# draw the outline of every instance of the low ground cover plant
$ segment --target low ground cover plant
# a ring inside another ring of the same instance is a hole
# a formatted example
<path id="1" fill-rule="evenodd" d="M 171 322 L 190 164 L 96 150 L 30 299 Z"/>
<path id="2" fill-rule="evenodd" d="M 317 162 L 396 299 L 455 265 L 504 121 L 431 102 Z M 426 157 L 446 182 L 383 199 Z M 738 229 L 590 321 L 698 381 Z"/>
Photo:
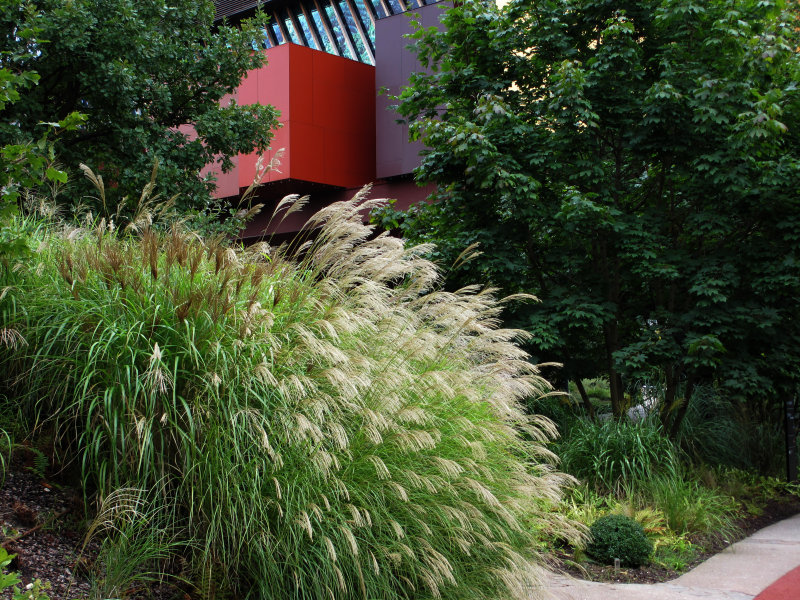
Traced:
<path id="1" fill-rule="evenodd" d="M 12 562 L 16 555 L 9 555 L 7 551 L 4 547 L 0 546 L 0 592 L 3 592 L 4 597 L 9 597 L 13 600 L 49 600 L 49 596 L 45 593 L 48 588 L 48 584 L 44 583 L 37 579 L 27 586 L 23 586 L 18 572 L 9 570 Z"/>
<path id="2" fill-rule="evenodd" d="M 497 327 L 501 306 L 490 291 L 472 287 L 453 293 L 439 290 L 436 268 L 398 240 L 378 235 L 361 223 L 362 198 L 319 211 L 312 224 L 317 233 L 291 252 L 263 244 L 240 250 L 178 229 L 121 235 L 104 222 L 92 229 L 49 227 L 38 234 L 36 259 L 3 271 L 2 328 L 25 342 L 0 346 L 0 366 L 21 410 L 38 431 L 52 431 L 60 458 L 79 467 L 86 489 L 112 501 L 120 489 L 140 490 L 152 505 L 144 514 L 169 515 L 161 542 L 187 562 L 186 577 L 207 597 L 298 598 L 465 598 L 528 597 L 538 584 L 532 541 L 537 529 L 575 537 L 567 522 L 550 509 L 567 477 L 557 472 L 545 441 L 556 433 L 551 422 L 524 414 L 518 401 L 546 392 L 548 386 L 514 342 L 521 333 Z M 128 547 L 128 556 L 148 556 L 148 578 L 158 553 Z"/>

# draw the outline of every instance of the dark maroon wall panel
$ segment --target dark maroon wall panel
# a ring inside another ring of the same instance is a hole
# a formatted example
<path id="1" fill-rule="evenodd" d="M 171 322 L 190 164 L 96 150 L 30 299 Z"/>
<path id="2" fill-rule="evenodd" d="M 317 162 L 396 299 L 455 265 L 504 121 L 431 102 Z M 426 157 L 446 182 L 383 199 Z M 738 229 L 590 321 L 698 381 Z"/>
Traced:
<path id="1" fill-rule="evenodd" d="M 423 27 L 440 26 L 439 18 L 450 5 L 446 2 L 442 2 L 376 21 L 375 33 L 376 41 L 376 90 L 387 89 L 389 95 L 398 95 L 402 87 L 406 85 L 412 72 L 423 70 L 415 55 L 405 47 L 410 43 L 403 35 L 412 31 L 410 20 L 413 16 L 419 18 Z M 419 163 L 419 153 L 423 148 L 422 143 L 408 143 L 408 126 L 396 124 L 399 116 L 389 108 L 394 102 L 385 93 L 377 97 L 376 122 L 376 174 L 380 179 L 410 173 Z"/>

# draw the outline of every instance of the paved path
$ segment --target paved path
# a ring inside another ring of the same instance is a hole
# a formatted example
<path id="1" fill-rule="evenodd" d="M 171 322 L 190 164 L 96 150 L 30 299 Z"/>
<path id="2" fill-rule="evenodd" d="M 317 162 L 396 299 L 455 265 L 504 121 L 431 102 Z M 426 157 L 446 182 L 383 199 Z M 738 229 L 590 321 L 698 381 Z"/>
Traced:
<path id="1" fill-rule="evenodd" d="M 794 582 L 800 582 L 800 576 L 796 570 L 800 565 L 800 515 L 796 515 L 761 530 L 712 557 L 684 575 L 667 583 L 651 584 L 614 584 L 590 582 L 553 574 L 548 584 L 549 598 L 553 600 L 669 600 L 696 599 L 731 600 L 752 600 L 758 596 L 758 600 L 800 600 L 800 585 L 795 586 Z"/>

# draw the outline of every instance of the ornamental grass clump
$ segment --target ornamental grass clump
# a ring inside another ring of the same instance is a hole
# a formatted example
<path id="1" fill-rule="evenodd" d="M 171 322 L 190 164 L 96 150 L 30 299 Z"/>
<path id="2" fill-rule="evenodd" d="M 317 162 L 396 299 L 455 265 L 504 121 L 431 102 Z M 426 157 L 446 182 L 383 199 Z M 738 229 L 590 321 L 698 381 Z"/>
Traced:
<path id="1" fill-rule="evenodd" d="M 195 581 L 206 595 L 260 598 L 531 598 L 538 581 L 532 538 L 537 528 L 569 536 L 568 527 L 549 508 L 567 477 L 557 472 L 544 442 L 556 433 L 550 421 L 525 416 L 518 401 L 547 392 L 547 385 L 514 342 L 522 333 L 497 327 L 501 305 L 489 290 L 471 287 L 452 293 L 440 290 L 435 266 L 421 257 L 425 248 L 411 248 L 362 224 L 361 213 L 372 205 L 360 198 L 321 210 L 308 224 L 315 234 L 289 251 L 262 243 L 242 250 L 175 229 L 163 234 L 148 229 L 134 237 L 118 236 L 103 228 L 43 234 L 35 262 L 6 272 L 7 288 L 2 304 L 2 328 L 17 331 L 27 344 L 0 348 L 0 363 L 20 403 L 40 427 L 52 429 L 62 455 L 79 465 L 86 481 L 103 497 L 124 486 L 148 491 L 172 515 Z"/>
<path id="2" fill-rule="evenodd" d="M 643 487 L 656 476 L 678 481 L 682 479 L 682 469 L 679 450 L 663 432 L 659 423 L 651 418 L 639 423 L 612 420 L 598 421 L 579 419 L 572 423 L 568 434 L 559 443 L 558 452 L 565 470 L 601 492 L 621 495 L 626 491 L 634 491 Z"/>

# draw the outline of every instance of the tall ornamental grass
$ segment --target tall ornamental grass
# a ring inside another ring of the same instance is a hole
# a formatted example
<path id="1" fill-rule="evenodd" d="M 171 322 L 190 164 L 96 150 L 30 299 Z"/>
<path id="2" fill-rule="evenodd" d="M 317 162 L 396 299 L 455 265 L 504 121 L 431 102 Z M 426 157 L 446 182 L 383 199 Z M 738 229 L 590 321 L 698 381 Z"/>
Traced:
<path id="1" fill-rule="evenodd" d="M 557 450 L 562 460 L 564 470 L 601 492 L 621 493 L 638 489 L 655 477 L 664 477 L 670 480 L 681 480 L 683 476 L 679 450 L 663 432 L 656 419 L 646 419 L 639 423 L 612 420 L 596 421 L 585 419 L 576 419 L 558 446 Z"/>
<path id="2" fill-rule="evenodd" d="M 24 267 L 6 269 L 1 326 L 25 342 L 0 347 L 0 364 L 20 403 L 38 426 L 54 431 L 63 456 L 79 465 L 86 482 L 104 498 L 118 489 L 159 490 L 154 495 L 174 521 L 197 583 L 206 593 L 244 598 L 530 598 L 539 581 L 531 541 L 541 531 L 564 533 L 566 526 L 549 508 L 567 477 L 553 469 L 553 457 L 543 443 L 556 433 L 550 421 L 525 416 L 518 401 L 546 392 L 547 385 L 514 342 L 524 334 L 497 326 L 501 305 L 489 290 L 472 287 L 452 293 L 439 290 L 437 269 L 421 256 L 425 248 L 411 248 L 362 224 L 360 212 L 371 205 L 358 199 L 321 210 L 309 225 L 319 233 L 291 253 L 264 243 L 240 250 L 175 229 L 164 235 L 148 229 L 136 237 L 117 236 L 107 229 L 51 231 L 40 236 L 37 258 Z"/>
<path id="3" fill-rule="evenodd" d="M 782 415 L 769 414 L 765 417 L 754 418 L 747 406 L 728 399 L 712 386 L 701 386 L 696 388 L 678 433 L 676 441 L 695 462 L 719 466 L 727 466 L 781 476 L 785 471 L 785 437 L 782 430 Z"/>

